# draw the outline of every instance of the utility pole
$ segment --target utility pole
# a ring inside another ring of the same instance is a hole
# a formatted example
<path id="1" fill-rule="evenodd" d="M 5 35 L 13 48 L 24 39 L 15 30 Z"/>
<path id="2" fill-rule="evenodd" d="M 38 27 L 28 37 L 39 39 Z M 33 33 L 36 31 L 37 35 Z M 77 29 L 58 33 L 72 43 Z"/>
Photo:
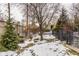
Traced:
<path id="1" fill-rule="evenodd" d="M 10 21 L 10 3 L 8 3 L 8 18 Z"/>
<path id="2" fill-rule="evenodd" d="M 27 22 L 26 20 L 27 28 L 27 35 L 29 38 L 29 28 L 28 17 L 28 2 L 27 5 Z"/>

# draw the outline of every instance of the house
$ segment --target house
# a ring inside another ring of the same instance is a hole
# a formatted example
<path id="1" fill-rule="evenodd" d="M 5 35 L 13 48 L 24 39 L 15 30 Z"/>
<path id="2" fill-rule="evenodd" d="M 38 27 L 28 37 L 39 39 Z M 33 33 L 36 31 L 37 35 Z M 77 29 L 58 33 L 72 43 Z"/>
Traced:
<path id="1" fill-rule="evenodd" d="M 5 27 L 4 29 L 5 23 L 6 22 L 0 19 L 0 40 L 1 38 L 2 33 L 3 34 L 5 30 L 4 31 Z"/>
<path id="2" fill-rule="evenodd" d="M 21 36 L 23 36 L 23 27 L 25 27 L 19 24 L 21 23 L 17 22 L 13 22 L 15 23 L 13 24 L 15 28 L 16 33 L 20 35 Z M 5 22 L 1 17 L 0 20 L 0 40 L 1 38 L 1 37 L 5 31 L 6 20 Z"/>

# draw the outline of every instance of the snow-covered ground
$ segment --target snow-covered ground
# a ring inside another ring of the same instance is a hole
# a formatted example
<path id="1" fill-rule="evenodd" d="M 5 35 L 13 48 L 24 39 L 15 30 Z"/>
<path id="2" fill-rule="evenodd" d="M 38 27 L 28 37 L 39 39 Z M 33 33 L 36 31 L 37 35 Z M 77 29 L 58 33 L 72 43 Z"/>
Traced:
<path id="1" fill-rule="evenodd" d="M 67 56 L 68 54 L 67 55 L 67 51 L 66 47 L 63 46 L 60 41 L 55 41 L 57 42 L 46 43 L 38 45 L 35 45 L 29 48 L 24 50 L 21 54 L 18 55 L 21 56 L 29 56 L 27 55 L 32 56 Z"/>
<path id="2" fill-rule="evenodd" d="M 0 52 L 0 56 L 16 56 L 18 54 L 14 51 L 9 51 L 5 52 Z"/>
<path id="3" fill-rule="evenodd" d="M 35 43 L 32 41 L 24 41 L 24 43 L 17 44 L 22 48 L 26 46 L 30 43 Z"/>
<path id="4" fill-rule="evenodd" d="M 38 42 L 34 42 L 33 40 L 37 38 L 39 38 L 38 34 L 37 36 L 34 36 L 32 40 L 32 41 L 25 41 L 24 43 L 18 44 L 21 48 L 22 50 L 22 48 L 27 46 L 28 44 L 33 43 L 34 45 L 28 48 L 26 48 L 19 54 L 18 54 L 14 51 L 0 52 L 0 56 L 17 56 L 15 55 L 20 56 L 67 56 L 68 55 L 67 52 L 68 49 L 65 47 L 64 46 L 61 42 L 62 41 L 58 41 L 60 40 L 56 41 L 48 42 L 46 40 L 40 41 L 38 39 Z M 47 35 L 49 36 L 45 35 L 47 36 L 42 36 L 48 39 L 50 39 L 50 38 L 55 40 L 56 39 L 57 40 L 54 36 Z"/>
<path id="5" fill-rule="evenodd" d="M 57 40 L 55 36 L 51 35 L 45 35 L 44 33 L 43 38 L 45 40 L 52 40 L 50 39 L 55 40 L 53 39 Z M 32 39 L 33 41 L 36 40 L 40 40 L 41 37 L 37 34 L 35 35 L 34 35 Z"/>

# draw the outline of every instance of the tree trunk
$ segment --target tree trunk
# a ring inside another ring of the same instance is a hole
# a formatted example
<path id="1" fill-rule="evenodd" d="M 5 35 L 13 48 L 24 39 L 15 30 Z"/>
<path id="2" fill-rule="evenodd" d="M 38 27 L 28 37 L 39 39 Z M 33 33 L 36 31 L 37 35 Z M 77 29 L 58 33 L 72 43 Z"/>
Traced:
<path id="1" fill-rule="evenodd" d="M 43 35 L 42 24 L 40 24 L 40 37 L 41 37 L 40 41 L 44 40 L 43 39 Z"/>
<path id="2" fill-rule="evenodd" d="M 10 3 L 8 3 L 8 18 L 10 21 Z"/>

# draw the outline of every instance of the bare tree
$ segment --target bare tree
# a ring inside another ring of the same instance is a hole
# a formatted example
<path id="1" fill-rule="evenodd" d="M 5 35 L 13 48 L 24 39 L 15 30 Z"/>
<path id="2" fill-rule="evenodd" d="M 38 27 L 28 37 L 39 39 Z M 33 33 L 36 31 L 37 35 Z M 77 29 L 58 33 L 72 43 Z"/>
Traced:
<path id="1" fill-rule="evenodd" d="M 79 26 L 79 3 L 75 4 L 72 4 L 72 11 L 73 15 L 72 15 L 74 18 L 74 24 L 75 30 L 78 30 Z"/>
<path id="2" fill-rule="evenodd" d="M 23 7 L 25 8 L 23 10 L 24 14 L 25 18 L 26 16 L 26 20 L 29 20 L 27 19 L 30 18 L 32 19 L 32 21 L 36 19 L 39 25 L 40 32 L 41 40 L 43 40 L 43 35 L 42 37 L 43 32 L 43 28 L 47 28 L 48 26 L 55 16 L 56 13 L 58 12 L 60 4 L 56 4 L 52 3 L 54 4 L 41 3 L 27 3 L 29 4 L 25 3 L 23 4 L 19 4 Z M 43 25 L 47 22 L 47 23 L 44 27 Z M 28 21 L 26 21 L 26 23 L 27 25 L 28 23 L 27 24 Z M 28 4 L 28 9 L 27 7 Z"/>
<path id="3" fill-rule="evenodd" d="M 39 24 L 40 33 L 41 39 L 42 41 L 43 39 L 43 35 L 42 37 L 43 33 L 43 26 L 44 22 L 48 21 L 48 24 L 44 27 L 46 28 L 50 23 L 52 19 L 57 12 L 58 10 L 59 4 L 54 4 L 40 3 L 30 3 L 30 4 L 32 8 L 31 12 L 33 13 L 33 18 L 34 16 L 37 20 Z"/>
<path id="4" fill-rule="evenodd" d="M 2 11 L 1 8 L 1 3 L 0 6 L 0 18 L 2 14 L 1 11 Z"/>
<path id="5" fill-rule="evenodd" d="M 1 3 L 0 2 L 0 16 L 3 20 L 3 16 L 5 14 L 2 12 L 3 10 L 1 7 L 2 6 L 4 5 Z M 6 7 L 6 6 L 5 5 L 5 7 Z"/>
<path id="6" fill-rule="evenodd" d="M 28 4 L 30 3 L 22 3 L 18 4 L 20 8 L 21 9 L 22 9 L 23 16 L 25 17 L 26 22 L 26 26 L 25 30 L 27 33 L 27 37 L 29 37 L 29 33 L 30 35 L 29 30 L 29 18 L 31 15 L 30 16 L 31 12 L 30 13 L 31 8 L 30 10 L 31 6 Z"/>

